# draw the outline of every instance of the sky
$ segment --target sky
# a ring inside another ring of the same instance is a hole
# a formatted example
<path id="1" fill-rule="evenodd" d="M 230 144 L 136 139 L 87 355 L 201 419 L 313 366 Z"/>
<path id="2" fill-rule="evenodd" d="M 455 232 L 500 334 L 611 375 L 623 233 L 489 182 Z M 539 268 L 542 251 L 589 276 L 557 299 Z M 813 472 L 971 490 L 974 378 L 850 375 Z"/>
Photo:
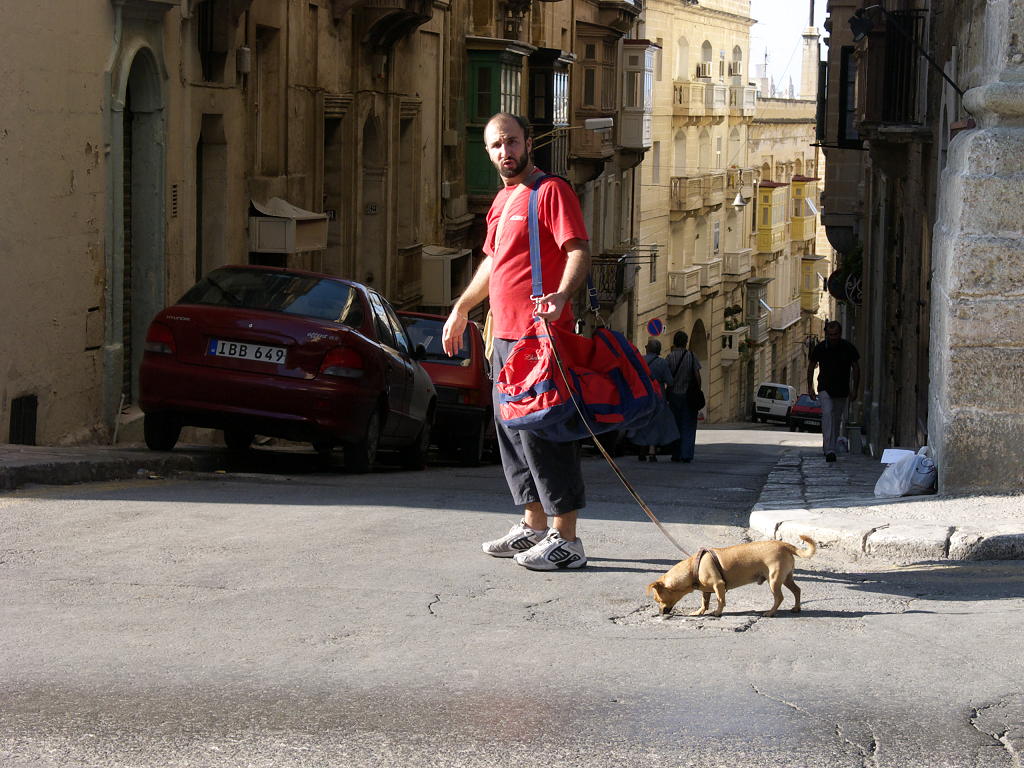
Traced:
<path id="1" fill-rule="evenodd" d="M 758 21 L 751 29 L 751 64 L 749 70 L 752 77 L 760 76 L 760 68 L 765 59 L 765 51 L 768 50 L 768 72 L 774 79 L 777 88 L 786 89 L 792 76 L 796 95 L 800 94 L 803 40 L 802 35 L 808 24 L 810 7 L 810 0 L 751 0 L 751 16 Z M 815 0 L 815 24 L 820 35 L 824 34 L 823 23 L 825 18 L 826 0 Z M 821 44 L 823 54 L 826 47 Z"/>

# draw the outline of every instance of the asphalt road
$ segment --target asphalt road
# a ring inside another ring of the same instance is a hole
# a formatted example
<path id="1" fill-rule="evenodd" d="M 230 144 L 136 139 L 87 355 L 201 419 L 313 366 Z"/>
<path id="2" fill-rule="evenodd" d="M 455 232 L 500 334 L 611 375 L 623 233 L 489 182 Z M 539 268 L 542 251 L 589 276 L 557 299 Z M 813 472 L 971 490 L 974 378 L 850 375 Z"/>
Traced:
<path id="1" fill-rule="evenodd" d="M 1024 749 L 1024 656 L 1021 652 L 1024 567 L 1012 561 L 889 568 L 842 560 L 828 552 L 797 564 L 805 610 L 766 619 L 767 586 L 735 589 L 722 619 L 685 617 L 699 599 L 690 595 L 667 619 L 657 615 L 643 588 L 681 557 L 646 519 L 599 457 L 586 461 L 589 502 L 580 530 L 591 564 L 583 571 L 540 574 L 482 555 L 478 542 L 502 534 L 515 519 L 497 466 L 349 475 L 328 466 L 306 473 L 310 456 L 265 451 L 217 475 L 28 489 L 0 496 L 0 766 L 304 766 L 771 766 L 801 768 L 1019 767 Z M 695 464 L 620 462 L 649 504 L 687 549 L 742 542 L 747 514 L 783 445 L 820 437 L 751 429 L 702 431 Z"/>

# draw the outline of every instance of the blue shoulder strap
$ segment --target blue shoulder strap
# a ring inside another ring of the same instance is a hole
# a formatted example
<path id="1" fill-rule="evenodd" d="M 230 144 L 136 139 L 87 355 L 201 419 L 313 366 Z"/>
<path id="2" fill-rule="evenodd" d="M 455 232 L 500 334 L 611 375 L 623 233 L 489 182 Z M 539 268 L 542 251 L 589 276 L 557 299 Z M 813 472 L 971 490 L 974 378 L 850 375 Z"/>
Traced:
<path id="1" fill-rule="evenodd" d="M 538 211 L 539 189 L 542 183 L 549 178 L 559 178 L 549 173 L 538 177 L 531 185 L 528 213 L 528 224 L 533 298 L 544 295 L 540 253 Z M 599 309 L 599 304 L 595 287 L 590 272 L 587 277 L 588 300 L 590 309 L 596 313 Z"/>

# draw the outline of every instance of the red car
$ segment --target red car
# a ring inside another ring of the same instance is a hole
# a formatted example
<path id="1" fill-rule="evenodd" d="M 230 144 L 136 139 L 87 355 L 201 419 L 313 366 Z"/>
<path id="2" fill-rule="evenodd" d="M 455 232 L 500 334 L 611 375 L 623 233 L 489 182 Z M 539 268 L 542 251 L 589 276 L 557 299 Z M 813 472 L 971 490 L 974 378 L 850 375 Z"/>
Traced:
<path id="1" fill-rule="evenodd" d="M 312 272 L 255 266 L 230 266 L 216 269 L 189 290 L 178 303 L 158 313 L 148 331 L 140 376 L 140 396 L 146 444 L 153 450 L 172 450 L 184 425 L 223 429 L 226 444 L 233 449 L 246 449 L 257 434 L 311 443 L 321 454 L 343 445 L 346 465 L 356 471 L 369 471 L 379 447 L 399 449 L 407 467 L 423 468 L 436 405 L 433 383 L 418 361 L 424 354 L 411 343 L 395 311 L 378 293 L 358 283 Z"/>
<path id="2" fill-rule="evenodd" d="M 812 429 L 821 430 L 822 409 L 819 400 L 807 394 L 801 394 L 787 414 L 787 421 L 790 431 L 808 431 Z"/>
<path id="3" fill-rule="evenodd" d="M 474 323 L 469 323 L 463 336 L 461 353 L 451 358 L 442 349 L 441 336 L 446 317 L 440 315 L 408 312 L 400 312 L 400 316 L 405 324 L 413 344 L 424 348 L 426 354 L 422 364 L 434 382 L 438 398 L 436 418 L 435 440 L 444 452 L 457 456 L 464 465 L 476 466 L 481 462 L 487 441 L 495 439 L 492 400 L 492 385 L 481 332 Z"/>

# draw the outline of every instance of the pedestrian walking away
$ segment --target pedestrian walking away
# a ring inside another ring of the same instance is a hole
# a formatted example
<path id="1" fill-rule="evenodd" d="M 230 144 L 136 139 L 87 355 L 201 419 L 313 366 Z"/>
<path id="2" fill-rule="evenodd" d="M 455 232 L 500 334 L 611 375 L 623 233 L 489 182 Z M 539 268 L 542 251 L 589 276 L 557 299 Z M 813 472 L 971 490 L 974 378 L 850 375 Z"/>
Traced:
<path id="1" fill-rule="evenodd" d="M 842 338 L 842 325 L 837 321 L 832 320 L 825 323 L 825 340 L 816 345 L 810 353 L 807 376 L 808 394 L 815 397 L 814 368 L 819 368 L 817 391 L 822 410 L 822 443 L 826 462 L 835 462 L 837 441 L 842 433 L 843 421 L 849 402 L 857 400 L 860 376 L 859 353 L 853 344 Z"/>
<path id="2" fill-rule="evenodd" d="M 578 198 L 566 180 L 549 177 L 538 190 L 538 220 L 544 296 L 532 297 L 528 221 L 529 187 L 545 175 L 531 162 L 532 141 L 529 123 L 517 114 L 497 113 L 484 128 L 485 149 L 504 183 L 487 213 L 487 233 L 483 248 L 485 256 L 466 289 L 455 303 L 443 330 L 443 345 L 449 356 L 457 353 L 470 310 L 489 297 L 493 338 L 492 370 L 499 372 L 516 341 L 528 330 L 535 316 L 571 331 L 575 325 L 571 299 L 584 283 L 590 268 L 589 240 Z M 502 465 L 514 503 L 523 508 L 523 516 L 504 537 L 483 543 L 483 551 L 492 556 L 513 558 L 516 563 L 534 571 L 582 567 L 588 562 L 576 529 L 578 512 L 586 505 L 578 442 L 554 443 L 525 431 L 508 429 L 497 419 L 497 434 Z M 500 409 L 494 392 L 494 413 Z"/>
<path id="3" fill-rule="evenodd" d="M 675 441 L 680 437 L 674 415 L 668 405 L 666 394 L 673 382 L 673 378 L 665 359 L 661 358 L 661 342 L 652 338 L 647 343 L 644 358 L 651 373 L 652 380 L 658 383 L 662 395 L 657 408 L 648 422 L 639 428 L 627 431 L 626 436 L 631 442 L 640 447 L 639 461 L 656 462 L 658 447 Z"/>
<path id="4" fill-rule="evenodd" d="M 669 390 L 668 403 L 675 417 L 680 439 L 671 461 L 689 463 L 694 459 L 696 432 L 699 408 L 694 407 L 691 395 L 701 390 L 701 364 L 687 347 L 688 335 L 682 331 L 674 333 L 672 349 L 666 359 L 672 378 L 672 384 Z"/>

